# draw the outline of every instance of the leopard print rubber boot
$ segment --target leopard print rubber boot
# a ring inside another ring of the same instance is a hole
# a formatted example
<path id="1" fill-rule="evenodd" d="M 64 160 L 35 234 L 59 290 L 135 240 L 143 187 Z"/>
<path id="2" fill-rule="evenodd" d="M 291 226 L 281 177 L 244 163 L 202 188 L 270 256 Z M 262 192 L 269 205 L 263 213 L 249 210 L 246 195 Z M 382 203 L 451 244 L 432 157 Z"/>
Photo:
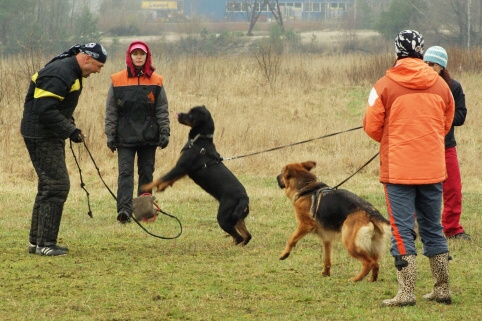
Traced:
<path id="1" fill-rule="evenodd" d="M 412 306 L 416 304 L 415 290 L 416 274 L 416 255 L 406 255 L 401 257 L 408 262 L 408 265 L 402 268 L 400 271 L 397 268 L 397 280 L 399 285 L 399 289 L 396 296 L 394 298 L 385 300 L 381 303 L 383 307 L 396 306 Z"/>
<path id="2" fill-rule="evenodd" d="M 439 303 L 450 304 L 452 303 L 450 290 L 449 287 L 449 252 L 441 254 L 429 258 L 430 265 L 432 274 L 434 281 L 434 287 L 431 293 L 424 295 L 423 298 L 427 300 L 433 300 Z"/>

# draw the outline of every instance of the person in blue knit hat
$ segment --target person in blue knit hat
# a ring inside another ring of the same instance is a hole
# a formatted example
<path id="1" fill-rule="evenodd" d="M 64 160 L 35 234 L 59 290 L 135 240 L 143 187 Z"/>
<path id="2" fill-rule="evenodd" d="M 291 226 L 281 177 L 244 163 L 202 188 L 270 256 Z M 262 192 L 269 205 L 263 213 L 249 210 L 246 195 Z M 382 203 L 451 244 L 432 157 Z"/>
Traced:
<path id="1" fill-rule="evenodd" d="M 452 92 L 455 103 L 455 113 L 452 126 L 445 138 L 445 150 L 446 168 L 448 176 L 446 180 L 443 184 L 443 204 L 442 223 L 445 236 L 449 239 L 471 240 L 470 236 L 466 234 L 460 222 L 462 210 L 462 187 L 460 171 L 456 148 L 456 142 L 454 134 L 454 127 L 463 125 L 465 121 L 467 112 L 465 101 L 465 95 L 463 90 L 461 84 L 452 78 L 447 70 L 448 56 L 446 51 L 443 47 L 437 46 L 432 46 L 425 52 L 423 60 L 437 72 L 448 84 Z"/>

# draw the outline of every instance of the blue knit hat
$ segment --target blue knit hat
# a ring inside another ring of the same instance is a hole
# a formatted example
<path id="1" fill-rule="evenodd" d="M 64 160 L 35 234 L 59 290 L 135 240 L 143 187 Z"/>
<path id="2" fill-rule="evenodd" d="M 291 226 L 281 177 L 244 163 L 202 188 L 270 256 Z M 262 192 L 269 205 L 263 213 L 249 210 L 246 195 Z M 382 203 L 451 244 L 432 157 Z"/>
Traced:
<path id="1" fill-rule="evenodd" d="M 448 60 L 448 56 L 446 51 L 443 47 L 437 46 L 433 46 L 429 48 L 428 48 L 424 55 L 423 60 L 426 62 L 432 62 L 437 64 L 443 67 L 444 68 L 446 68 Z"/>

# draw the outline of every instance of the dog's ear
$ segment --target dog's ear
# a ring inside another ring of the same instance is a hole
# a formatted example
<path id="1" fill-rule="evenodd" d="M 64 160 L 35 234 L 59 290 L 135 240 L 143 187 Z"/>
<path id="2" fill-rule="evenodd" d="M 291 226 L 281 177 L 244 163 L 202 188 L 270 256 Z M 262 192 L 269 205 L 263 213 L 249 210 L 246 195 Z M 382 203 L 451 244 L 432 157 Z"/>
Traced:
<path id="1" fill-rule="evenodd" d="M 316 162 L 314 161 L 306 161 L 300 164 L 307 170 L 310 171 L 312 171 L 310 170 L 316 167 Z"/>

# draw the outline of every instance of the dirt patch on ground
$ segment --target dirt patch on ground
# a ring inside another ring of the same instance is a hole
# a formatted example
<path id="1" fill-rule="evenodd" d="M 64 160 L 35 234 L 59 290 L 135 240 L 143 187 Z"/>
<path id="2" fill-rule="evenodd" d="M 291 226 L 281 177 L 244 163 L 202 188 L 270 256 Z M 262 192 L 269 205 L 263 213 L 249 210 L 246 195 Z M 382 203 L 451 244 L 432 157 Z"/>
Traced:
<path id="1" fill-rule="evenodd" d="M 375 31 L 367 30 L 361 31 L 316 31 L 304 32 L 300 33 L 302 42 L 304 43 L 308 43 L 315 39 L 319 42 L 325 43 L 332 42 L 338 42 L 355 37 L 359 40 L 361 40 L 373 37 L 378 37 L 379 33 Z"/>

